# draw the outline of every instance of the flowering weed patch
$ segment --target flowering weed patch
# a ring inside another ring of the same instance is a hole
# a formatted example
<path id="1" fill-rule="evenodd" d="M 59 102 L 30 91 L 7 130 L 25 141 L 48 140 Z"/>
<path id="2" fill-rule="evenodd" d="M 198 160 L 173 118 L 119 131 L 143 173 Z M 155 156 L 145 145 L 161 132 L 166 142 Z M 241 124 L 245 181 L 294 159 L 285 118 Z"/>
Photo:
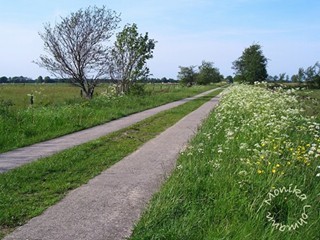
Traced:
<path id="1" fill-rule="evenodd" d="M 320 191 L 320 124 L 312 117 L 304 117 L 295 96 L 290 93 L 274 90 L 270 91 L 262 87 L 241 85 L 237 85 L 226 90 L 219 105 L 202 127 L 200 131 L 191 144 L 181 155 L 178 161 L 178 166 L 163 188 L 153 199 L 147 211 L 135 229 L 132 239 L 315 239 L 320 239 L 319 227 Z"/>

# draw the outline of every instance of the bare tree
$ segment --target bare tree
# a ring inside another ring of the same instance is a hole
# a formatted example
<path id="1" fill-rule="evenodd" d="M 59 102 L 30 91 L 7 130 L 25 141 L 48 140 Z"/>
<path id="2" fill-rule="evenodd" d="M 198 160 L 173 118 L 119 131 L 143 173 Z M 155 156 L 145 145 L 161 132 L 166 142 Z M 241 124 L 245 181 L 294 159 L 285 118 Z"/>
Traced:
<path id="1" fill-rule="evenodd" d="M 113 34 L 120 20 L 119 15 L 115 12 L 107 9 L 103 6 L 102 8 L 94 7 L 89 7 L 84 10 L 81 9 L 67 17 L 61 18 L 61 22 L 56 24 L 53 28 L 49 23 L 44 25 L 44 32 L 39 34 L 44 42 L 44 49 L 48 55 L 41 55 L 40 60 L 34 63 L 45 68 L 56 76 L 64 78 L 69 78 L 73 84 L 80 87 L 84 93 L 86 98 L 92 99 L 95 87 L 98 83 L 98 79 L 104 77 L 107 72 L 107 62 L 109 50 L 106 43 Z"/>
<path id="2" fill-rule="evenodd" d="M 138 29 L 136 24 L 131 25 L 126 25 L 122 31 L 117 34 L 117 39 L 115 43 L 113 48 L 112 48 L 108 66 L 111 79 L 117 83 L 118 87 L 124 92 L 128 92 L 131 85 L 137 80 L 148 77 L 149 70 L 145 62 L 153 57 L 153 52 L 155 45 L 156 41 L 148 38 L 148 32 L 143 35 L 138 33 Z"/>

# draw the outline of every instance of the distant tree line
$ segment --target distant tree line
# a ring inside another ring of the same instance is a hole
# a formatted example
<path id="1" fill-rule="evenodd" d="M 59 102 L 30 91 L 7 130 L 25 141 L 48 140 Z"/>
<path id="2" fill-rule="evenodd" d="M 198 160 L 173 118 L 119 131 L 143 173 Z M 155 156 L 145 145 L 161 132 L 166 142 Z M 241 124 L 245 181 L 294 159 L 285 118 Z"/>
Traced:
<path id="1" fill-rule="evenodd" d="M 288 82 L 299 83 L 304 85 L 310 88 L 320 88 L 320 64 L 318 61 L 312 66 L 305 68 L 299 68 L 298 73 L 291 76 L 291 77 L 285 73 L 281 73 L 278 75 L 272 76 L 267 74 L 267 66 L 268 60 L 263 54 L 261 46 L 258 44 L 254 44 L 244 50 L 242 54 L 237 60 L 233 62 L 233 68 L 235 71 L 235 75 L 233 80 L 239 82 L 244 82 L 252 84 L 257 81 L 259 82 L 264 81 L 281 83 L 282 82 Z"/>
<path id="2" fill-rule="evenodd" d="M 27 77 L 23 76 L 19 76 L 9 77 L 3 76 L 1 77 L 0 78 L 0 83 L 63 83 L 70 82 L 70 80 L 68 79 L 57 79 L 51 78 L 48 76 L 44 76 L 46 77 L 39 76 L 38 78 L 34 79 Z"/>
<path id="3" fill-rule="evenodd" d="M 309 88 L 316 88 L 320 89 L 320 63 L 316 62 L 314 65 L 310 66 L 305 69 L 301 67 L 302 68 L 299 68 L 297 73 L 292 75 L 291 78 L 288 74 L 284 73 L 281 73 L 277 75 L 271 76 L 273 75 L 268 75 L 266 79 L 267 82 L 282 83 L 296 83 L 305 86 Z"/>
<path id="4" fill-rule="evenodd" d="M 199 66 L 191 66 L 187 67 L 179 66 L 180 70 L 178 73 L 178 77 L 177 77 L 180 83 L 187 86 L 191 86 L 195 84 L 204 85 L 205 85 L 222 81 L 224 79 L 223 75 L 221 75 L 218 68 L 214 67 L 214 62 L 202 61 L 202 64 Z"/>
<path id="5" fill-rule="evenodd" d="M 308 87 L 313 88 L 320 88 L 320 63 L 318 62 L 316 62 L 313 66 L 309 66 L 307 69 L 299 68 L 298 73 L 293 75 L 291 78 L 292 83 L 293 82 L 306 83 Z"/>
<path id="6" fill-rule="evenodd" d="M 23 76 L 19 76 L 9 77 L 4 76 L 0 77 L 0 83 L 36 83 L 34 82 L 41 83 L 54 83 L 58 81 L 56 79 L 52 79 L 48 76 L 44 77 L 40 76 L 36 79 L 34 79 L 27 77 Z"/>
<path id="7" fill-rule="evenodd" d="M 288 82 L 304 84 L 311 88 L 320 88 L 320 63 L 316 62 L 313 66 L 310 66 L 305 69 L 301 67 L 302 68 L 299 68 L 297 73 L 292 75 L 291 77 L 285 73 L 280 73 L 279 75 L 271 76 L 270 75 L 267 77 L 267 81 L 272 82 L 276 82 L 283 83 Z"/>
<path id="8" fill-rule="evenodd" d="M 51 83 L 70 83 L 72 79 L 66 78 L 63 79 L 59 78 L 51 78 L 48 76 L 44 76 L 46 77 L 39 76 L 38 78 L 34 79 L 27 77 L 21 76 L 9 77 L 3 76 L 1 77 L 0 78 L 0 83 Z M 136 82 L 145 83 L 175 83 L 179 82 L 176 79 L 163 77 L 161 78 L 149 78 L 141 79 Z M 100 83 L 118 83 L 112 79 L 98 79 L 99 84 Z"/>
<path id="9" fill-rule="evenodd" d="M 29 83 L 34 82 L 34 80 L 30 78 L 21 76 L 9 77 L 3 76 L 1 77 L 0 78 L 0 83 Z"/>

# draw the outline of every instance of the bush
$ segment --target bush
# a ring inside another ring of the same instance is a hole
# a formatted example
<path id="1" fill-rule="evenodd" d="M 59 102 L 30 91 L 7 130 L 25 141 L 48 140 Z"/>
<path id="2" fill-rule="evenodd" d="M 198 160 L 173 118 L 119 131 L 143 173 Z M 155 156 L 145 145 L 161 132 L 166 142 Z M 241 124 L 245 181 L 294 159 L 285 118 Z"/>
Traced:
<path id="1" fill-rule="evenodd" d="M 128 93 L 131 95 L 136 95 L 141 96 L 146 94 L 145 88 L 143 84 L 133 84 L 130 88 Z"/>

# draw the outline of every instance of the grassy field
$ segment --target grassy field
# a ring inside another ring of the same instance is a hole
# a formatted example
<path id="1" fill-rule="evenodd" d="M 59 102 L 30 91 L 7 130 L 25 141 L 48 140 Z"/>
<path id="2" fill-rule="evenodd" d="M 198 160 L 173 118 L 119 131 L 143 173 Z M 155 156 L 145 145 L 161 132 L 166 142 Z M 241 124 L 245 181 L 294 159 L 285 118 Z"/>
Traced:
<path id="1" fill-rule="evenodd" d="M 302 103 L 302 106 L 305 110 L 305 114 L 309 116 L 315 116 L 319 122 L 320 120 L 320 90 L 302 90 L 304 91 L 299 91 L 295 94 L 297 94 L 297 98 L 300 103 Z"/>
<path id="2" fill-rule="evenodd" d="M 171 85 L 147 85 L 146 90 L 146 94 L 142 96 L 129 95 L 123 96 L 114 96 L 108 86 L 103 86 L 96 90 L 97 94 L 94 99 L 90 101 L 82 99 L 79 94 L 79 89 L 65 84 L 59 85 L 34 85 L 1 85 L 0 108 L 0 152 L 3 152 L 49 139 L 94 126 L 103 123 L 137 112 L 190 96 L 208 90 L 217 86 L 198 86 L 187 88 Z M 34 97 L 34 105 L 30 106 L 27 93 L 33 93 Z"/>
<path id="3" fill-rule="evenodd" d="M 281 91 L 270 91 L 259 87 L 238 85 L 227 90 L 219 105 L 204 124 L 186 151 L 182 153 L 177 163 L 177 167 L 162 188 L 154 197 L 135 228 L 131 239 L 170 239 L 174 240 L 185 239 L 237 239 L 241 240 L 294 239 L 320 239 L 320 200 L 319 196 L 320 182 L 320 137 L 319 106 L 312 117 L 310 111 L 301 111 L 301 107 L 312 107 L 314 102 L 300 96 L 306 95 L 311 98 L 319 98 L 318 91 L 287 94 Z"/>
<path id="4" fill-rule="evenodd" d="M 186 115 L 197 108 L 223 90 L 217 90 L 209 95 L 186 103 L 178 107 L 157 114 L 128 128 L 118 131 L 100 139 L 84 144 L 32 163 L 23 166 L 0 175 L 0 238 L 4 236 L 18 226 L 23 224 L 31 218 L 40 214 L 47 208 L 63 198 L 69 191 L 87 182 L 92 178 L 97 175 L 110 166 L 135 150 L 144 143 L 157 135 Z"/>
<path id="5" fill-rule="evenodd" d="M 34 107 L 43 107 L 51 105 L 59 105 L 74 101 L 81 101 L 80 92 L 79 88 L 68 84 L 0 84 L 0 101 L 5 102 L 11 103 L 13 109 L 19 109 L 28 108 L 30 105 L 30 95 L 32 94 L 34 97 Z M 106 87 L 97 87 L 97 92 L 103 91 Z"/>
<path id="6" fill-rule="evenodd" d="M 11 108 L 15 109 L 19 109 L 26 108 L 30 107 L 30 95 L 34 96 L 34 107 L 56 106 L 75 103 L 85 102 L 86 100 L 81 97 L 80 92 L 80 88 L 70 84 L 64 83 L 60 83 L 58 84 L 0 84 L 0 102 L 7 102 L 8 104 L 12 104 Z M 145 87 L 147 93 L 151 93 L 155 94 L 172 92 L 173 91 L 178 92 L 183 89 L 186 89 L 182 86 L 177 84 L 146 84 Z M 96 87 L 94 97 L 97 97 L 106 92 L 111 91 L 110 84 L 101 84 Z"/>

